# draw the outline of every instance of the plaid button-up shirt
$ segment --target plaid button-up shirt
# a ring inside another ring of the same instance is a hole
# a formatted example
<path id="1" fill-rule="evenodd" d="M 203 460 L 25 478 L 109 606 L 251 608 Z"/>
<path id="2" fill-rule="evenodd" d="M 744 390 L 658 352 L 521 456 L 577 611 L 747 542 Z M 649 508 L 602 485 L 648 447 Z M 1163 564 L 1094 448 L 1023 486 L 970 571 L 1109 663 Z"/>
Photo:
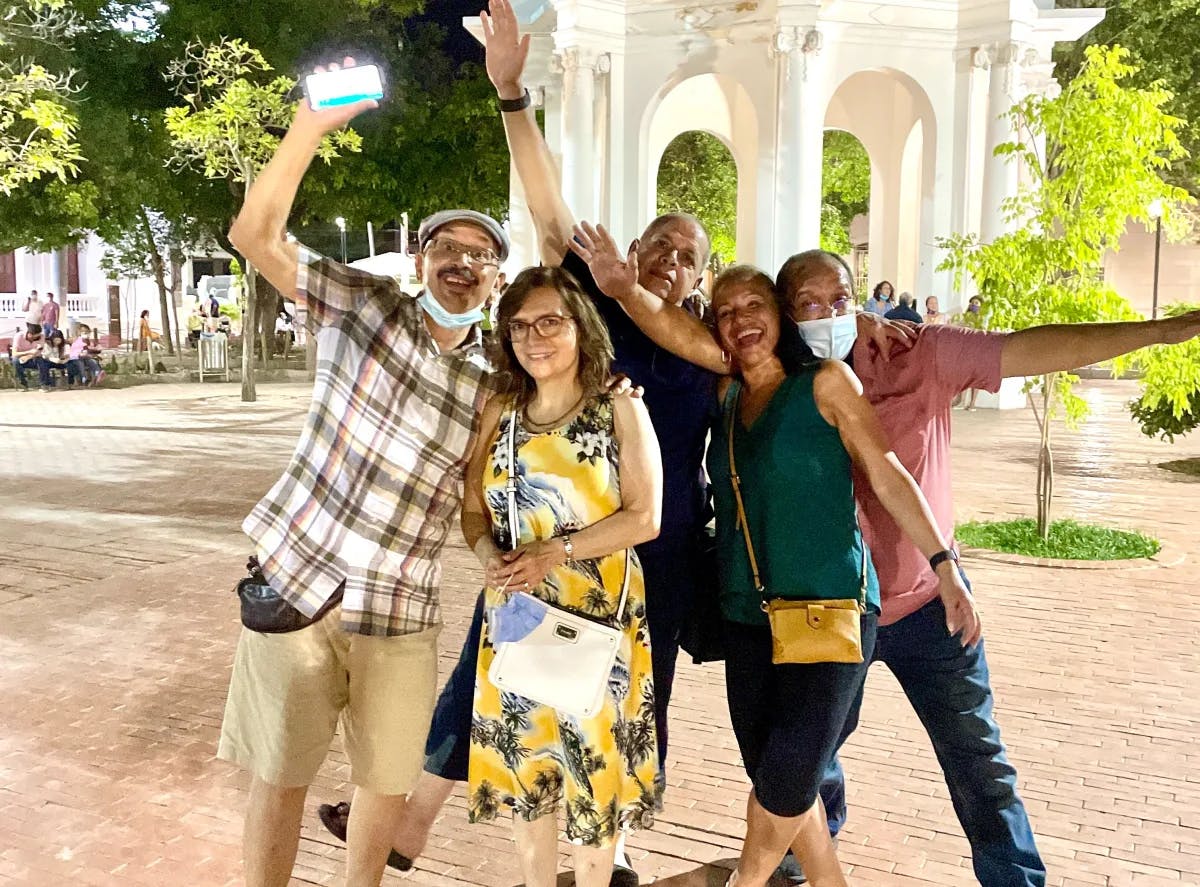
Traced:
<path id="1" fill-rule="evenodd" d="M 369 635 L 403 635 L 439 625 L 440 554 L 460 504 L 464 472 L 478 428 L 479 415 L 490 391 L 490 373 L 478 327 L 461 347 L 442 354 L 432 339 L 415 298 L 405 295 L 393 280 L 350 268 L 301 247 L 296 293 L 317 342 L 317 371 L 312 401 L 297 448 L 285 473 L 242 523 L 271 585 L 301 612 L 312 616 L 345 579 L 341 624 L 346 631 Z"/>

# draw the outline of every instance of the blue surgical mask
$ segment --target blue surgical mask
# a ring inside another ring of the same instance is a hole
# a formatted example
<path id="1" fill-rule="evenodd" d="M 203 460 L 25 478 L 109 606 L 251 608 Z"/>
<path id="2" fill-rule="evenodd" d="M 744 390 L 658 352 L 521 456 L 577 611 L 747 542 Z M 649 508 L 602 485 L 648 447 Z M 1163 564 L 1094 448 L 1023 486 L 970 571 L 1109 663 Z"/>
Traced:
<path id="1" fill-rule="evenodd" d="M 446 309 L 435 299 L 430 291 L 426 289 L 418 296 L 417 301 L 420 306 L 435 324 L 446 329 L 460 329 L 482 322 L 485 316 L 480 306 L 464 313 L 451 313 Z"/>
<path id="2" fill-rule="evenodd" d="M 828 359 L 845 360 L 852 350 L 858 334 L 856 315 L 852 313 L 834 317 L 801 322 L 797 324 L 801 336 L 815 356 L 820 359 Z"/>

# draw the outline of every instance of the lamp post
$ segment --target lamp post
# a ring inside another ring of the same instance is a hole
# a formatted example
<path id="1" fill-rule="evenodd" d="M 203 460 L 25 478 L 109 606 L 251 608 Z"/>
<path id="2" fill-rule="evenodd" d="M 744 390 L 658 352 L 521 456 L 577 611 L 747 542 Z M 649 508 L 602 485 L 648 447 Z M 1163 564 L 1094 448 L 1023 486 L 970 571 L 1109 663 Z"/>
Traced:
<path id="1" fill-rule="evenodd" d="M 1162 230 L 1162 219 L 1164 212 L 1162 199 L 1155 199 L 1148 207 L 1148 216 L 1155 220 L 1156 226 L 1152 305 L 1152 319 L 1157 319 L 1158 304 Z"/>
<path id="2" fill-rule="evenodd" d="M 346 264 L 347 260 L 347 245 L 346 222 L 344 217 L 340 216 L 334 219 L 335 224 L 339 230 L 340 235 L 341 257 L 342 264 Z"/>

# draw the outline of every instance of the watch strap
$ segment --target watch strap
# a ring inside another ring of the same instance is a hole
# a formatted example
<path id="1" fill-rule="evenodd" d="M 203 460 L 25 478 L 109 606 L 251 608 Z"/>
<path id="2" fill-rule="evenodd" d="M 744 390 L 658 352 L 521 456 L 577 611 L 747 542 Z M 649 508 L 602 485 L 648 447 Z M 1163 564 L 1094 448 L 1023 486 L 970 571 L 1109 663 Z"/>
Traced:
<path id="1" fill-rule="evenodd" d="M 532 100 L 529 90 L 525 89 L 522 96 L 516 99 L 508 99 L 498 98 L 498 105 L 501 112 L 518 112 L 530 107 Z"/>
<path id="2" fill-rule="evenodd" d="M 930 569 L 936 571 L 938 566 L 947 561 L 951 561 L 955 563 L 959 563 L 959 555 L 953 550 L 947 549 L 936 553 L 929 558 Z"/>

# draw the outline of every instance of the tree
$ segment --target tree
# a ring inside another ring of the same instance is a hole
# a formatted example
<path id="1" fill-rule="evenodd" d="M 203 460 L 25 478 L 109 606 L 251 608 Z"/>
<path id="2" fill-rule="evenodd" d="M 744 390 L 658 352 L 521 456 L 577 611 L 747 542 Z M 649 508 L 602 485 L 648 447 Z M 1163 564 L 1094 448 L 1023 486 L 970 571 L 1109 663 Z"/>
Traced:
<path id="1" fill-rule="evenodd" d="M 81 158 L 75 137 L 78 121 L 68 102 L 78 89 L 73 82 L 74 72 L 56 73 L 38 62 L 20 56 L 21 51 L 35 48 L 42 49 L 68 37 L 76 22 L 73 14 L 65 8 L 65 0 L 27 0 L 0 4 L 0 46 L 6 57 L 0 61 L 0 193 L 7 198 L 22 185 L 50 176 L 64 183 L 78 171 L 77 163 Z"/>
<path id="2" fill-rule="evenodd" d="M 1129 76 L 1129 85 L 1147 89 L 1160 82 L 1172 93 L 1172 97 L 1163 109 L 1186 122 L 1179 125 L 1178 135 L 1188 155 L 1176 158 L 1164 176 L 1170 182 L 1186 189 L 1194 196 L 1200 197 L 1200 90 L 1195 89 L 1200 73 L 1200 0 L 1059 0 L 1059 7 L 1106 7 L 1106 19 L 1080 41 L 1062 45 L 1055 55 L 1059 79 L 1066 83 L 1083 68 L 1088 47 L 1099 44 L 1118 44 L 1130 51 L 1130 62 L 1139 69 Z"/>
<path id="3" fill-rule="evenodd" d="M 1176 134 L 1182 122 L 1164 112 L 1171 95 L 1160 83 L 1139 89 L 1126 84 L 1136 73 L 1124 49 L 1092 46 L 1077 77 L 1055 99 L 1033 94 L 1008 112 L 1020 140 L 997 147 L 997 154 L 1024 165 L 1032 181 L 1006 202 L 1003 212 L 1015 229 L 984 245 L 974 236 L 957 235 L 938 242 L 949 253 L 941 268 L 969 274 L 986 300 L 993 328 L 1018 329 L 1047 323 L 1124 320 L 1137 317 L 1127 302 L 1099 279 L 1104 252 L 1117 246 L 1131 219 L 1148 223 L 1147 208 L 1154 199 L 1161 199 L 1169 212 L 1189 198 L 1186 192 L 1163 181 L 1163 172 L 1185 154 Z M 1056 372 L 1036 381 L 1041 407 L 1030 401 L 1041 430 L 1037 487 L 1038 528 L 1044 539 L 1048 536 L 1053 489 L 1052 421 L 1061 409 L 1071 424 L 1086 416 L 1086 403 L 1072 392 L 1078 376 Z"/>
<path id="4" fill-rule="evenodd" d="M 869 211 L 870 185 L 870 162 L 866 150 L 856 137 L 845 131 L 827 130 L 824 135 L 821 231 L 821 248 L 841 255 L 848 254 L 852 248 L 848 228 L 855 217 Z"/>
<path id="5" fill-rule="evenodd" d="M 201 170 L 207 178 L 226 181 L 235 191 L 250 188 L 258 171 L 270 160 L 280 141 L 275 133 L 290 126 L 293 108 L 289 95 L 296 81 L 284 76 L 271 76 L 272 67 L 259 52 L 241 40 L 235 39 L 209 44 L 190 44 L 183 56 L 171 62 L 166 77 L 185 104 L 167 109 L 164 120 L 174 151 L 172 162 L 177 168 Z M 256 399 L 254 379 L 254 332 L 258 325 L 256 271 L 246 262 L 243 321 L 242 400 L 250 403 Z M 360 151 L 361 139 L 353 130 L 344 130 L 326 137 L 318 148 L 318 157 L 328 164 L 339 155 L 339 151 Z M 263 343 L 264 356 L 269 352 Z"/>
<path id="6" fill-rule="evenodd" d="M 690 131 L 677 136 L 665 150 L 659 167 L 657 209 L 660 214 L 675 211 L 690 212 L 699 219 L 708 233 L 712 249 L 712 261 L 717 268 L 734 261 L 736 254 L 737 194 L 737 167 L 729 149 L 716 137 L 706 132 Z"/>

